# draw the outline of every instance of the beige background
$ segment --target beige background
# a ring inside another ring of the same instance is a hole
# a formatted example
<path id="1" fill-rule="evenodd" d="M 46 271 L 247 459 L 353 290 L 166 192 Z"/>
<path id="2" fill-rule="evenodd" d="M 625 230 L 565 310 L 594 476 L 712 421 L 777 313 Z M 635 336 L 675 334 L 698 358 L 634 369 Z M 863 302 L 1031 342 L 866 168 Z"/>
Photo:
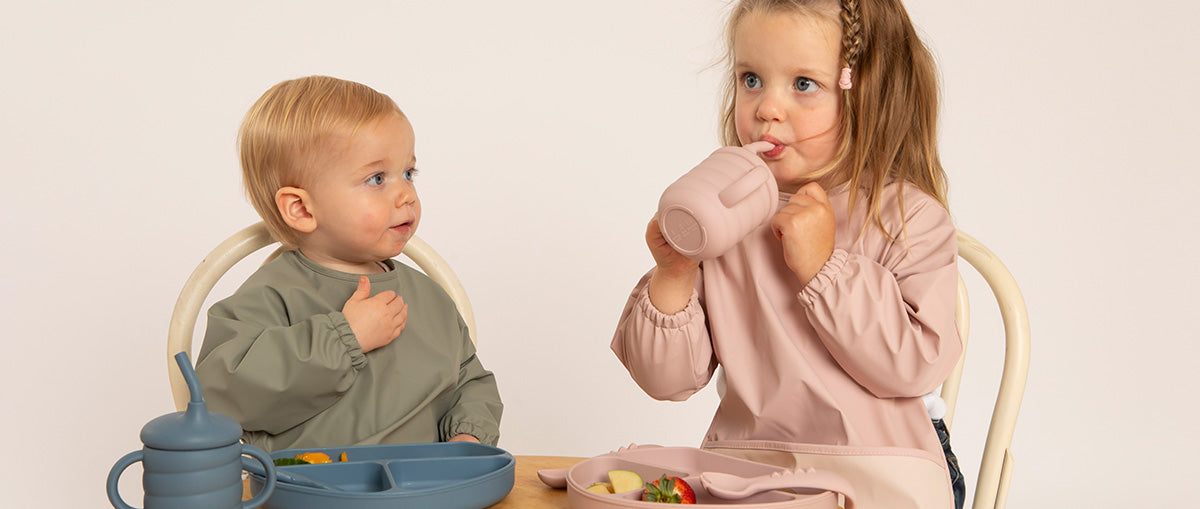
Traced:
<path id="1" fill-rule="evenodd" d="M 242 196 L 234 149 L 235 130 L 250 102 L 277 80 L 319 73 L 361 81 L 393 96 L 415 124 L 425 218 L 419 230 L 457 269 L 476 307 L 482 358 L 497 373 L 507 405 L 501 445 L 517 454 L 596 455 L 632 442 L 696 446 L 716 403 L 711 390 L 683 404 L 654 402 L 639 391 L 607 348 L 627 291 L 651 263 L 641 236 L 661 190 L 716 147 L 716 73 L 707 68 L 718 52 L 723 0 L 683 0 L 396 2 L 25 2 L 0 1 L 0 167 L 3 171 L 0 234 L 2 352 L 0 356 L 0 494 L 10 507 L 102 507 L 105 474 L 121 455 L 139 447 L 140 426 L 173 409 L 167 387 L 164 338 L 171 308 L 182 282 L 211 246 L 257 218 Z M 1196 395 L 1198 250 L 1197 175 L 1197 3 L 1181 1 L 980 2 L 909 0 L 910 11 L 940 60 L 945 88 L 942 146 L 956 221 L 1001 256 L 1022 284 L 1033 318 L 1033 368 L 1014 447 L 1017 461 L 1009 507 L 1181 507 L 1194 505 Z M 994 373 L 995 312 L 979 311 L 955 442 L 973 480 Z M 121 482 L 127 498 L 141 505 L 137 468 Z"/>

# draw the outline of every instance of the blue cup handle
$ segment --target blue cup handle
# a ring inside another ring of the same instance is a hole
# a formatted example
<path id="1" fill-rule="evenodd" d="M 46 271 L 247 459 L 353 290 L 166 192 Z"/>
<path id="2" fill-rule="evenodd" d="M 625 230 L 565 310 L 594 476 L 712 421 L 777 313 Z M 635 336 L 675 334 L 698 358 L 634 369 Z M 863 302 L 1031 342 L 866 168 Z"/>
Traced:
<path id="1" fill-rule="evenodd" d="M 134 509 L 122 500 L 118 491 L 118 482 L 121 475 L 128 467 L 137 462 L 142 461 L 143 457 L 143 450 L 137 450 L 126 455 L 117 461 L 111 470 L 107 479 L 106 488 L 108 499 L 116 509 Z"/>
<path id="2" fill-rule="evenodd" d="M 274 465 L 273 459 L 263 450 L 255 446 L 247 444 L 243 444 L 243 454 L 252 456 L 262 464 L 266 473 L 266 481 L 262 491 L 250 500 L 243 502 L 242 507 L 246 509 L 256 508 L 266 502 L 275 488 L 277 480 L 277 474 Z"/>

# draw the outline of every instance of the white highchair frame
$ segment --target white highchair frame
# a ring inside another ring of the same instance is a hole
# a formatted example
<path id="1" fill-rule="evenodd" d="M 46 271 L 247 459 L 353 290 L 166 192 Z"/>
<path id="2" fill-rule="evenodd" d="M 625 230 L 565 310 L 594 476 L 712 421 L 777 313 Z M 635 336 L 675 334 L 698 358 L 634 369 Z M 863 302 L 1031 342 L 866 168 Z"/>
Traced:
<path id="1" fill-rule="evenodd" d="M 958 231 L 959 256 L 974 268 L 986 281 L 997 300 L 1005 333 L 1005 356 L 997 398 L 989 427 L 971 507 L 977 509 L 988 508 L 1003 509 L 1006 505 L 1014 460 L 1011 450 L 1011 444 L 1026 383 L 1030 359 L 1030 323 L 1024 298 L 1012 274 L 993 252 L 968 234 Z M 956 319 L 963 344 L 964 354 L 944 384 L 941 394 L 947 405 L 947 412 L 943 420 L 949 430 L 952 424 L 963 371 L 970 321 L 970 306 L 965 284 L 960 275 L 956 313 Z"/>
<path id="2" fill-rule="evenodd" d="M 192 359 L 192 343 L 195 326 L 202 307 L 212 289 L 226 272 L 244 258 L 263 248 L 276 243 L 263 222 L 258 222 L 234 234 L 214 248 L 195 269 L 181 290 L 169 324 L 167 352 L 168 375 L 176 408 L 181 411 L 185 409 L 189 398 L 189 391 L 173 356 L 185 350 Z M 450 295 L 467 325 L 472 342 L 477 343 L 476 326 L 473 311 L 465 290 L 456 275 L 442 257 L 428 244 L 414 235 L 407 243 L 402 253 L 411 260 Z M 266 259 L 271 260 L 281 252 L 280 247 Z"/>

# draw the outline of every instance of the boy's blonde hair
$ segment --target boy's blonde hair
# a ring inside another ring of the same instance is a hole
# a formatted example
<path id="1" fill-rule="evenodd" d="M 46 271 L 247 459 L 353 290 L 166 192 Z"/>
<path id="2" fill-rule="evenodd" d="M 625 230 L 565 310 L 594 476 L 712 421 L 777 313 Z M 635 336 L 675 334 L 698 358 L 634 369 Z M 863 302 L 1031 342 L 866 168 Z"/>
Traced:
<path id="1" fill-rule="evenodd" d="M 734 120 L 734 104 L 737 80 L 732 70 L 734 37 L 738 25 L 748 14 L 758 12 L 774 13 L 785 12 L 827 19 L 841 27 L 843 65 L 852 69 L 853 87 L 843 91 L 840 147 L 831 164 L 813 175 L 814 180 L 828 175 L 836 183 L 849 182 L 851 211 L 862 187 L 867 193 L 868 224 L 873 222 L 893 238 L 900 232 L 886 232 L 881 219 L 881 194 L 884 186 L 889 179 L 907 181 L 947 206 L 947 181 L 937 150 L 937 119 L 939 107 L 938 77 L 934 59 L 917 34 L 900 0 L 742 0 L 732 8 L 726 30 L 728 72 L 725 78 L 721 133 L 723 144 L 739 145 Z M 899 204 L 903 211 L 903 195 Z"/>
<path id="2" fill-rule="evenodd" d="M 302 188 L 312 181 L 322 154 L 337 147 L 330 146 L 333 135 L 346 134 L 353 135 L 361 126 L 386 113 L 404 115 L 390 97 L 362 84 L 326 76 L 311 76 L 281 82 L 265 92 L 249 110 L 240 128 L 238 141 L 244 186 L 248 197 L 275 239 L 288 248 L 296 247 L 299 234 L 285 223 L 275 201 L 276 192 L 283 187 L 293 186 Z"/>

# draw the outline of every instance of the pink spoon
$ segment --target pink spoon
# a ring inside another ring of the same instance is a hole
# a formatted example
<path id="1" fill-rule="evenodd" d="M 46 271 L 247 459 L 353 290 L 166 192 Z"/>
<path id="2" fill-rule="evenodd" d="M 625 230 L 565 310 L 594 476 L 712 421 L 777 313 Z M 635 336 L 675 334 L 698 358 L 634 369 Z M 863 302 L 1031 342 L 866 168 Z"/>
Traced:
<path id="1" fill-rule="evenodd" d="M 792 488 L 811 489 L 841 493 L 845 498 L 845 509 L 853 509 L 853 490 L 848 482 L 838 474 L 829 471 L 810 469 L 791 471 L 783 470 L 760 476 L 747 478 L 721 472 L 704 472 L 700 474 L 700 482 L 709 493 L 718 498 L 732 500 L 741 499 L 765 491 Z"/>
<path id="2" fill-rule="evenodd" d="M 568 484 L 567 479 L 568 469 L 544 469 L 536 471 L 540 480 L 549 487 L 561 489 L 566 488 Z"/>

